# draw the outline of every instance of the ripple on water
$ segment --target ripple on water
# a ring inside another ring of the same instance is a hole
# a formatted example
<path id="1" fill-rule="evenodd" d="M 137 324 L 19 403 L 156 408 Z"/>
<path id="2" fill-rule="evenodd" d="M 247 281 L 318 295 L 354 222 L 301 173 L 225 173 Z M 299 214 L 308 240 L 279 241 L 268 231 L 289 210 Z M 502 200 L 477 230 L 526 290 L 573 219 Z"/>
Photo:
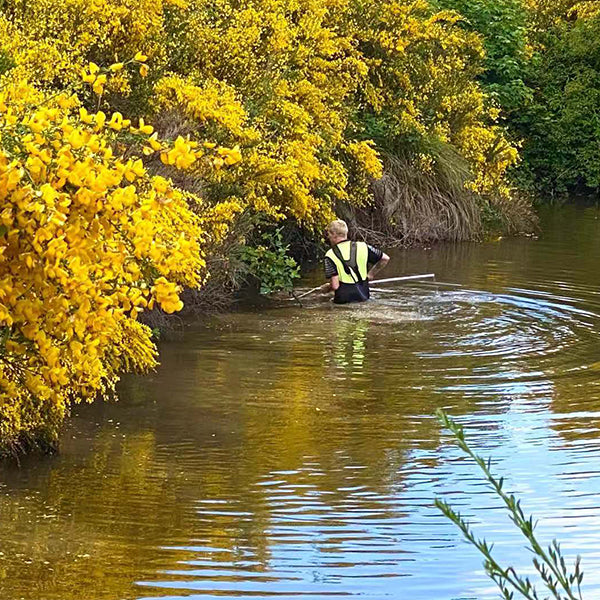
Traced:
<path id="1" fill-rule="evenodd" d="M 269 538 L 269 568 L 265 573 L 264 558 L 251 546 L 238 546 L 233 549 L 226 549 L 207 543 L 207 538 L 196 540 L 193 545 L 165 549 L 188 553 L 193 557 L 180 562 L 180 568 L 165 570 L 160 581 L 139 582 L 140 585 L 198 593 L 205 597 L 213 594 L 239 596 L 280 596 L 325 597 L 329 595 L 348 597 L 385 590 L 387 579 L 403 576 L 402 563 L 413 560 L 409 553 L 397 545 L 397 528 L 401 527 L 405 514 L 399 510 L 394 495 L 378 495 L 368 491 L 365 486 L 342 486 L 334 492 L 344 500 L 333 503 L 303 477 L 311 475 L 300 470 L 293 479 L 281 481 L 279 471 L 270 482 L 267 495 L 262 498 L 269 517 L 262 534 Z M 234 510 L 215 510 L 213 502 L 201 502 L 197 504 L 199 514 L 217 520 L 221 542 L 226 544 L 229 536 L 233 537 L 250 515 Z"/>

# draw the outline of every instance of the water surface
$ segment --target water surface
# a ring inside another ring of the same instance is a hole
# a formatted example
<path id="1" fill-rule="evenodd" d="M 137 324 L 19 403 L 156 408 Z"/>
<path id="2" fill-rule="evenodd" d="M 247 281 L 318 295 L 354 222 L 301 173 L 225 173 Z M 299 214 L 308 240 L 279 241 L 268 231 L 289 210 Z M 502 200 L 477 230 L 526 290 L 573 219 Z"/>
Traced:
<path id="1" fill-rule="evenodd" d="M 370 303 L 350 308 L 315 302 L 300 308 L 290 303 L 267 310 L 247 310 L 217 317 L 161 347 L 161 367 L 152 375 L 124 379 L 119 404 L 78 407 L 63 437 L 61 455 L 0 467 L 0 599 L 38 600 L 193 598 L 323 598 L 492 599 L 499 595 L 483 573 L 480 557 L 433 506 L 434 497 L 446 498 L 472 521 L 478 534 L 494 541 L 498 560 L 530 572 L 528 551 L 472 464 L 463 457 L 432 415 L 441 406 L 462 423 L 477 452 L 494 457 L 494 468 L 539 520 L 538 533 L 543 542 L 558 537 L 568 558 L 582 554 L 587 598 L 600 596 L 600 220 L 597 209 L 564 209 L 545 214 L 541 238 L 506 239 L 484 244 L 464 244 L 398 252 L 385 276 L 434 272 L 438 282 L 382 286 Z M 302 283 L 308 287 L 319 282 L 319 271 Z"/>

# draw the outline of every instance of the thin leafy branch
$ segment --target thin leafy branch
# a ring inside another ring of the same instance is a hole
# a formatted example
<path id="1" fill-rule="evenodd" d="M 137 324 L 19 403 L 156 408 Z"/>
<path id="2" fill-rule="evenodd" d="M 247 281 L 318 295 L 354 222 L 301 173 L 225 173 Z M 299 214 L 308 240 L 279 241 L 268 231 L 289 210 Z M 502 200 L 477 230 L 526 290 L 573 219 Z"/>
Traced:
<path id="1" fill-rule="evenodd" d="M 437 415 L 440 421 L 453 435 L 460 449 L 476 462 L 494 492 L 502 501 L 507 509 L 510 519 L 528 541 L 530 550 L 534 555 L 532 562 L 542 581 L 555 600 L 582 600 L 581 587 L 583 576 L 580 557 L 577 557 L 572 573 L 568 567 L 560 549 L 560 545 L 555 539 L 545 550 L 534 534 L 536 523 L 532 516 L 526 516 L 518 499 L 504 490 L 504 478 L 495 476 L 491 470 L 491 458 L 485 459 L 475 453 L 466 441 L 463 428 L 454 421 L 442 410 L 438 410 Z M 516 591 L 521 597 L 531 600 L 539 600 L 538 592 L 529 578 L 520 576 L 513 567 L 502 568 L 492 556 L 493 545 L 475 536 L 468 522 L 445 501 L 436 498 L 435 505 L 448 518 L 460 528 L 467 541 L 477 548 L 484 557 L 484 567 L 487 575 L 497 584 L 505 600 L 512 600 Z"/>

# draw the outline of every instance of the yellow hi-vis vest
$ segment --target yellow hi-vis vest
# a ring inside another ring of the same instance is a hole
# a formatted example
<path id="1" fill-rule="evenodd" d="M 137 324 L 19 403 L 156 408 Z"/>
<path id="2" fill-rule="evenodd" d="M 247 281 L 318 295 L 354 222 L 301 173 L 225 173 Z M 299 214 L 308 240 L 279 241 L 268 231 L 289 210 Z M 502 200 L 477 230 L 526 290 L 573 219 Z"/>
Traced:
<path id="1" fill-rule="evenodd" d="M 353 284 L 367 279 L 368 265 L 368 245 L 364 242 L 351 242 L 347 240 L 337 244 L 336 248 L 338 249 L 343 261 L 337 256 L 334 247 L 327 251 L 326 256 L 333 261 L 336 267 L 340 283 Z M 356 251 L 354 258 L 351 245 L 355 245 Z"/>

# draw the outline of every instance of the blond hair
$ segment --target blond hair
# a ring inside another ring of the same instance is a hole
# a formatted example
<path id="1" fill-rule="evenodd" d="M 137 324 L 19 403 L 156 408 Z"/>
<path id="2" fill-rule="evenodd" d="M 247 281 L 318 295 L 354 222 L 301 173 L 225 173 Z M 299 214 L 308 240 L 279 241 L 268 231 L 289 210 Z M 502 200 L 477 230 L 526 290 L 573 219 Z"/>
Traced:
<path id="1" fill-rule="evenodd" d="M 347 237 L 348 231 L 348 227 L 345 221 L 341 220 L 342 219 L 338 219 L 333 221 L 329 224 L 327 229 L 329 233 L 337 237 Z"/>

